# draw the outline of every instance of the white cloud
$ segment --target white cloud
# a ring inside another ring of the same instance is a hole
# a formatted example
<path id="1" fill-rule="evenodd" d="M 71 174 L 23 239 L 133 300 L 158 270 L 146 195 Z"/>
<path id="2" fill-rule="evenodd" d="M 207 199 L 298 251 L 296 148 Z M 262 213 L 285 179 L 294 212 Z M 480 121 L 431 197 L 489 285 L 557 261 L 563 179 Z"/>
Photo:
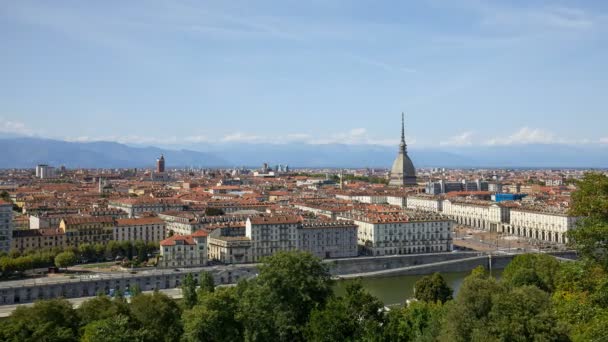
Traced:
<path id="1" fill-rule="evenodd" d="M 602 144 L 608 144 L 608 137 L 603 137 L 599 139 L 599 142 Z"/>
<path id="2" fill-rule="evenodd" d="M 504 138 L 494 138 L 487 141 L 486 142 L 487 145 L 505 145 L 522 144 L 547 143 L 552 143 L 561 142 L 556 140 L 555 135 L 552 133 L 538 128 L 532 129 L 528 127 L 523 127 L 516 132 Z"/>
<path id="3" fill-rule="evenodd" d="M 0 118 L 0 133 L 9 133 L 23 135 L 27 135 L 29 136 L 34 134 L 34 131 L 26 126 L 23 122 L 7 120 Z"/>
<path id="4" fill-rule="evenodd" d="M 472 137 L 473 133 L 469 131 L 460 134 L 452 137 L 447 140 L 439 142 L 441 146 L 468 146 L 472 145 Z"/>
<path id="5" fill-rule="evenodd" d="M 330 134 L 325 137 L 314 137 L 309 134 L 303 133 L 295 133 L 283 135 L 271 136 L 251 135 L 240 132 L 237 132 L 227 135 L 219 140 L 223 142 L 237 142 L 258 143 L 281 144 L 294 143 L 296 142 L 308 144 L 342 144 L 353 145 L 357 144 L 390 145 L 398 145 L 400 139 L 378 139 L 370 136 L 365 128 L 354 128 L 348 131 Z M 415 143 L 414 140 L 408 140 L 408 144 Z"/>

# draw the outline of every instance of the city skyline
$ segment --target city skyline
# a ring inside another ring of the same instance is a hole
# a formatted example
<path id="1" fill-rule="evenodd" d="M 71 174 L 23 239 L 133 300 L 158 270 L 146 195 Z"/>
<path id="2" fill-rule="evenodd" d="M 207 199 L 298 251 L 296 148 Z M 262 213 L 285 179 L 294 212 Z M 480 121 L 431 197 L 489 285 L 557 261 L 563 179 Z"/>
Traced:
<path id="1" fill-rule="evenodd" d="M 179 147 L 223 143 L 325 143 L 398 145 L 397 121 L 402 110 L 406 112 L 406 137 L 408 145 L 441 147 L 509 145 L 539 143 L 608 146 L 608 136 L 603 129 L 607 123 L 601 90 L 608 86 L 603 63 L 606 58 L 606 4 L 596 1 L 574 3 L 541 1 L 534 4 L 462 1 L 457 4 L 430 1 L 408 4 L 388 1 L 377 7 L 360 3 L 323 2 L 301 3 L 256 2 L 255 6 L 245 3 L 147 2 L 143 5 L 112 2 L 85 5 L 63 1 L 52 3 L 24 1 L 0 4 L 0 34 L 7 37 L 0 65 L 3 109 L 0 113 L 0 134 L 43 137 L 72 141 L 116 141 L 130 144 Z"/>

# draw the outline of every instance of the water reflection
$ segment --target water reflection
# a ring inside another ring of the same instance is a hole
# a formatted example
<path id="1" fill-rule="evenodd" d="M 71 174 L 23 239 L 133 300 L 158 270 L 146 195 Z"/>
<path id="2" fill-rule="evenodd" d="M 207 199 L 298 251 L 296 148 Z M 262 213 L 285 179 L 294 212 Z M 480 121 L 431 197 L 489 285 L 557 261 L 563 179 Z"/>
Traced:
<path id="1" fill-rule="evenodd" d="M 362 285 L 373 295 L 377 297 L 386 305 L 396 305 L 403 304 L 407 298 L 413 298 L 413 291 L 415 282 L 423 276 L 421 275 L 411 275 L 407 276 L 384 277 L 374 278 L 361 278 Z M 470 272 L 454 272 L 452 273 L 442 273 L 442 275 L 450 287 L 457 293 L 464 279 Z M 343 295 L 345 290 L 345 285 L 352 280 L 341 280 L 336 283 L 334 292 L 338 295 Z M 493 275 L 499 279 L 502 270 L 494 270 Z"/>

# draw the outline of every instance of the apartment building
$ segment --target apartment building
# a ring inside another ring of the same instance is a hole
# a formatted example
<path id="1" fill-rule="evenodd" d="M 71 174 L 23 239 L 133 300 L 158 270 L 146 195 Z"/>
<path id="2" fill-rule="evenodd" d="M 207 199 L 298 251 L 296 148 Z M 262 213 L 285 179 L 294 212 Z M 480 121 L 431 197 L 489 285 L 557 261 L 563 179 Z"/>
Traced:
<path id="1" fill-rule="evenodd" d="M 134 241 L 159 242 L 165 238 L 165 221 L 157 217 L 146 217 L 144 218 L 133 218 L 117 219 L 113 232 L 113 239 L 117 241 Z"/>
<path id="2" fill-rule="evenodd" d="M 320 258 L 337 258 L 354 257 L 358 255 L 357 236 L 357 226 L 352 221 L 306 220 L 297 230 L 297 250 L 307 251 Z"/>
<path id="3" fill-rule="evenodd" d="M 13 227 L 13 218 L 12 203 L 0 200 L 0 251 L 9 252 L 11 247 L 11 243 Z"/>
<path id="4" fill-rule="evenodd" d="M 259 262 L 263 257 L 272 255 L 279 251 L 292 251 L 297 249 L 297 230 L 304 219 L 300 216 L 260 216 L 247 218 L 246 225 L 245 236 L 252 240 L 251 258 L 253 262 Z"/>
<path id="5" fill-rule="evenodd" d="M 88 243 L 93 244 L 106 244 L 113 239 L 114 225 L 114 220 L 110 217 L 105 216 L 93 217 L 74 216 L 62 219 L 59 226 L 60 230 L 65 233 L 66 239 L 66 245 L 77 247 L 82 244 Z"/>
<path id="6" fill-rule="evenodd" d="M 442 204 L 443 198 L 439 196 L 420 194 L 421 195 L 407 196 L 406 207 L 409 209 L 420 210 L 424 211 L 437 212 L 442 212 Z"/>
<path id="7" fill-rule="evenodd" d="M 179 267 L 202 266 L 207 265 L 207 241 L 207 237 L 208 235 L 206 231 L 201 230 L 189 235 L 174 235 L 160 242 L 160 251 L 159 266 L 164 267 Z"/>
<path id="8" fill-rule="evenodd" d="M 66 247 L 66 234 L 58 228 L 42 228 L 40 229 L 14 230 L 12 233 L 11 249 L 20 251 L 48 249 L 56 247 L 62 248 Z"/>
<path id="9" fill-rule="evenodd" d="M 438 214 L 418 211 L 407 211 L 406 214 L 398 215 L 372 214 L 349 214 L 339 217 L 343 219 L 352 220 L 358 227 L 358 243 L 364 255 L 389 255 L 446 252 L 452 250 L 452 220 Z"/>

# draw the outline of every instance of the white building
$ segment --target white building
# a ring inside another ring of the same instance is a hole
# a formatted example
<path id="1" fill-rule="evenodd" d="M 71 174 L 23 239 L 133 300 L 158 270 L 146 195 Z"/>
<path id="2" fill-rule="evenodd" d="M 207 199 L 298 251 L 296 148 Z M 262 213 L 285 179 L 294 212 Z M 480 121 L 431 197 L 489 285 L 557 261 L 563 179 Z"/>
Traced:
<path id="1" fill-rule="evenodd" d="M 55 176 L 54 167 L 44 164 L 40 164 L 36 166 L 36 177 L 42 179 L 52 178 Z"/>
<path id="2" fill-rule="evenodd" d="M 207 231 L 200 230 L 191 235 L 174 235 L 160 242 L 160 256 L 159 265 L 162 267 L 184 267 L 205 266 L 207 263 Z"/>
<path id="3" fill-rule="evenodd" d="M 292 251 L 297 249 L 297 230 L 302 220 L 301 216 L 261 216 L 257 217 L 248 218 L 246 222 L 246 230 L 245 235 L 252 240 L 252 258 L 254 262 L 258 262 L 263 257 L 272 255 L 276 252 L 281 251 Z"/>
<path id="4" fill-rule="evenodd" d="M 340 218 L 344 219 L 353 220 L 358 227 L 358 243 L 365 255 L 390 255 L 447 252 L 452 250 L 452 239 L 451 235 L 452 221 L 440 215 L 432 213 L 408 211 L 406 215 L 375 215 L 371 214 L 363 215 L 349 214 Z"/>
<path id="5" fill-rule="evenodd" d="M 579 218 L 577 217 L 568 216 L 564 211 L 544 209 L 522 208 L 511 209 L 510 216 L 510 224 L 505 226 L 506 232 L 513 235 L 544 241 L 558 243 L 568 243 L 567 231 L 574 229 Z"/>
<path id="6" fill-rule="evenodd" d="M 437 212 L 442 212 L 442 197 L 430 195 L 416 195 L 414 196 L 408 196 L 406 201 L 406 205 L 408 209 L 420 210 L 424 211 Z"/>
<path id="7" fill-rule="evenodd" d="M 226 264 L 232 264 L 252 262 L 252 243 L 250 238 L 245 236 L 221 236 L 223 235 L 213 236 L 210 235 L 208 245 L 209 260 L 216 260 Z"/>
<path id="8" fill-rule="evenodd" d="M 0 251 L 9 252 L 11 247 L 12 231 L 12 204 L 4 201 L 0 200 Z"/>
<path id="9" fill-rule="evenodd" d="M 165 223 L 162 219 L 155 217 L 147 217 L 145 218 L 135 218 L 117 219 L 113 234 L 113 239 L 117 241 L 136 241 L 155 242 L 159 242 L 165 238 Z"/>
<path id="10" fill-rule="evenodd" d="M 458 224 L 464 225 L 483 230 L 494 232 L 502 231 L 502 225 L 509 222 L 509 207 L 501 204 L 489 201 L 451 199 L 453 200 L 444 200 L 442 205 L 443 211 L 442 213 L 454 220 Z"/>
<path id="11" fill-rule="evenodd" d="M 159 213 L 166 211 L 179 211 L 183 210 L 183 205 L 182 201 L 171 199 L 137 198 L 125 198 L 123 199 L 113 200 L 109 202 L 108 207 L 111 208 L 120 209 L 128 213 L 129 218 L 137 217 L 146 212 Z"/>
<path id="12" fill-rule="evenodd" d="M 336 221 L 312 220 L 310 221 L 305 221 L 297 231 L 297 246 L 298 250 L 307 251 L 320 258 L 337 258 L 354 257 L 358 255 L 357 236 L 358 227 L 352 222 L 346 221 Z"/>
<path id="13" fill-rule="evenodd" d="M 407 196 L 391 195 L 387 195 L 386 197 L 386 201 L 389 205 L 393 205 L 398 206 L 404 208 L 407 206 Z"/>

